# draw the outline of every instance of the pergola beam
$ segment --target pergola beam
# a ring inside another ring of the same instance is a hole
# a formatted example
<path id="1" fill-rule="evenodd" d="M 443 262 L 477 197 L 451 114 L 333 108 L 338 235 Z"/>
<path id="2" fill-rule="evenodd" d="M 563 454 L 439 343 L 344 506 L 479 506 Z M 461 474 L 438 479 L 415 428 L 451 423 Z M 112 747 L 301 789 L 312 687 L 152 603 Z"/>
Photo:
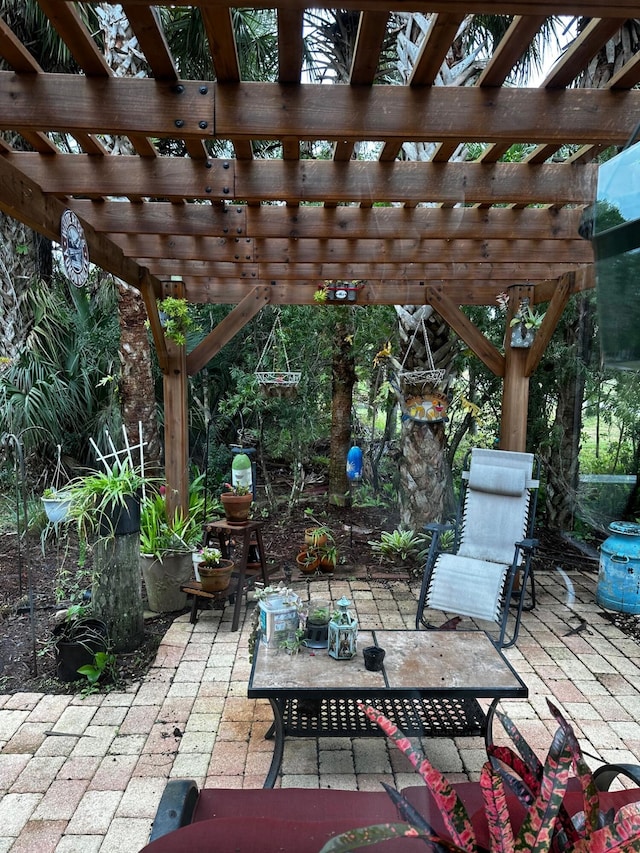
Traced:
<path id="1" fill-rule="evenodd" d="M 576 237 L 582 211 L 574 208 L 552 209 L 531 208 L 516 210 L 497 208 L 481 210 L 477 208 L 417 208 L 412 210 L 399 207 L 362 208 L 341 206 L 333 209 L 316 206 L 302 206 L 295 209 L 271 206 L 189 204 L 180 206 L 163 202 L 152 202 L 136 205 L 114 201 L 96 202 L 74 198 L 68 204 L 79 216 L 91 222 L 97 232 L 141 234 L 269 238 L 364 239 L 374 236 L 380 239 L 396 239 L 400 233 L 406 239 L 442 239 L 455 235 L 456 239 L 510 239 L 515 231 L 520 239 L 563 239 Z"/>
<path id="2" fill-rule="evenodd" d="M 0 71 L 0 128 L 24 127 L 31 130 L 124 134 L 135 133 L 166 138 L 271 139 L 294 137 L 300 139 L 462 141 L 557 144 L 624 144 L 635 127 L 634 117 L 640 112 L 640 91 L 571 89 L 559 91 L 541 89 L 456 87 L 415 88 L 399 86 L 348 87 L 307 84 L 302 87 L 259 82 L 221 83 L 182 80 L 177 84 L 147 79 L 93 78 L 50 73 L 21 75 Z"/>
<path id="3" fill-rule="evenodd" d="M 226 202 L 237 200 L 304 202 L 346 201 L 359 202 L 374 199 L 379 202 L 471 204 L 475 203 L 514 204 L 586 205 L 594 200 L 598 166 L 591 164 L 578 165 L 548 164 L 533 167 L 527 164 L 500 163 L 356 162 L 263 160 L 249 163 L 235 160 L 213 159 L 198 162 L 187 158 L 98 157 L 87 155 L 42 156 L 32 153 L 12 153 L 7 156 L 48 194 L 93 197 L 115 196 L 180 200 L 187 198 Z"/>
<path id="4" fill-rule="evenodd" d="M 428 288 L 435 288 L 444 293 L 454 305 L 480 305 L 496 304 L 496 295 L 517 281 L 539 281 L 535 275 L 530 275 L 526 279 L 513 277 L 500 280 L 490 277 L 485 280 L 472 280 L 456 283 L 449 280 L 430 279 L 426 281 L 394 280 L 367 280 L 358 292 L 358 305 L 423 304 L 428 301 Z M 315 305 L 314 295 L 320 283 L 318 279 L 312 283 L 297 281 L 295 287 L 285 281 L 268 280 L 242 281 L 235 279 L 219 279 L 205 278 L 194 280 L 185 278 L 185 296 L 189 302 L 213 304 L 237 304 L 257 284 L 263 284 L 269 288 L 269 302 L 274 305 Z M 535 302 L 547 301 L 546 291 L 539 292 L 535 287 Z M 543 275 L 544 268 L 538 271 Z"/>
<path id="5" fill-rule="evenodd" d="M 535 0 L 414 0 L 410 5 L 411 11 L 437 12 L 454 12 L 463 14 L 538 15 L 568 15 L 598 17 L 616 16 L 625 18 L 634 17 L 637 12 L 637 2 L 633 0 L 615 0 L 608 4 L 600 0 L 543 0 L 539 2 Z M 390 8 L 389 3 L 384 0 L 341 0 L 340 8 L 358 11 L 363 10 L 382 11 Z M 200 8 L 231 7 L 235 6 L 235 0 L 200 0 L 197 4 Z M 335 0 L 317 0 L 314 4 L 314 8 L 335 8 Z M 273 4 L 268 0 L 253 0 L 252 8 L 272 8 Z M 304 9 L 309 5 L 303 0 L 288 0 L 288 7 Z M 154 5 L 158 0 L 128 0 L 130 5 Z M 195 5 L 193 0 L 172 0 L 175 6 Z M 64 4 L 67 0 L 49 0 L 53 5 Z M 391 3 L 391 7 L 402 11 L 402 3 L 395 6 Z M 79 0 L 84 4 L 91 0 Z"/>
<path id="6" fill-rule="evenodd" d="M 316 264 L 320 263 L 348 265 L 370 263 L 373 258 L 377 264 L 491 263 L 510 263 L 516 256 L 520 263 L 535 263 L 552 256 L 554 263 L 576 265 L 590 262 L 594 257 L 591 243 L 578 237 L 573 240 L 449 240 L 445 239 L 405 240 L 336 240 L 327 245 L 327 241 L 308 238 L 291 240 L 278 238 L 255 240 L 249 237 L 231 238 L 198 237 L 114 234 L 110 237 L 129 257 L 203 261 L 209 263 Z"/>

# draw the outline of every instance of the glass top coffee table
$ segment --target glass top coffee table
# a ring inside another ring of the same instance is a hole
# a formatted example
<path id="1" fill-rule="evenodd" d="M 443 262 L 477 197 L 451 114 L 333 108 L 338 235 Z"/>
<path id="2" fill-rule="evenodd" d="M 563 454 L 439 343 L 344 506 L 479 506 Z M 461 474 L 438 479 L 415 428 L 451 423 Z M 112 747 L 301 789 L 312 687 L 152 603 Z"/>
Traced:
<path id="1" fill-rule="evenodd" d="M 279 649 L 270 648 L 261 640 L 256 646 L 248 687 L 248 697 L 269 699 L 275 719 L 266 737 L 275 737 L 274 754 L 264 787 L 273 787 L 281 766 L 285 737 L 339 737 L 384 736 L 382 732 L 358 707 L 358 701 L 373 704 L 409 736 L 452 737 L 457 736 L 484 736 L 489 740 L 493 710 L 500 699 L 528 697 L 528 689 L 501 652 L 482 631 L 361 630 L 358 635 L 358 654 L 349 661 L 338 661 L 328 656 L 326 650 L 302 649 L 298 655 L 291 656 Z M 369 645 L 379 645 L 386 650 L 382 671 L 374 672 L 365 669 L 362 650 Z M 486 714 L 478 702 L 479 697 L 493 700 Z"/>

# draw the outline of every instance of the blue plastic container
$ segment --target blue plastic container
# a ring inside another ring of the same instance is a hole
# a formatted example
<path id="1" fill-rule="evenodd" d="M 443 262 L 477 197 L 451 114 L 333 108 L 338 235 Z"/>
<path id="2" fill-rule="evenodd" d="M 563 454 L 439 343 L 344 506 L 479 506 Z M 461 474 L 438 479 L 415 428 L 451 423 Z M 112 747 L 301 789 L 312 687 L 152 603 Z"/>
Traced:
<path id="1" fill-rule="evenodd" d="M 596 594 L 596 602 L 605 608 L 624 613 L 640 614 L 640 524 L 618 521 L 610 524 L 608 529 L 611 534 L 602 544 L 600 550 L 599 573 Z"/>

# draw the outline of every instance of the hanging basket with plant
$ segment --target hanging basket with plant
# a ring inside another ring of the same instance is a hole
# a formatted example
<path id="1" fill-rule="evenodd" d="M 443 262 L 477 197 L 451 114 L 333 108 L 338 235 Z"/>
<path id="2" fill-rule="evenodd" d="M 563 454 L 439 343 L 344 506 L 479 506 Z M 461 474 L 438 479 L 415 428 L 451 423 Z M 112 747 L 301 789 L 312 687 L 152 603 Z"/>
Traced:
<path id="1" fill-rule="evenodd" d="M 62 465 L 61 456 L 61 445 L 57 444 L 57 462 L 52 481 L 51 486 L 45 489 L 42 495 L 42 503 L 49 522 L 56 525 L 65 520 L 68 516 L 71 508 L 72 500 L 68 485 L 68 479 Z"/>
<path id="2" fill-rule="evenodd" d="M 399 402 L 404 418 L 419 423 L 435 424 L 448 421 L 447 412 L 450 401 L 448 396 L 441 386 L 445 378 L 446 371 L 435 367 L 424 321 L 422 317 L 407 347 L 402 364 L 392 356 L 390 341 L 378 352 L 374 360 L 374 365 L 385 364 L 389 385 Z M 405 369 L 408 356 L 414 345 L 419 330 L 423 334 L 425 358 L 427 363 L 425 368 L 409 370 Z"/>

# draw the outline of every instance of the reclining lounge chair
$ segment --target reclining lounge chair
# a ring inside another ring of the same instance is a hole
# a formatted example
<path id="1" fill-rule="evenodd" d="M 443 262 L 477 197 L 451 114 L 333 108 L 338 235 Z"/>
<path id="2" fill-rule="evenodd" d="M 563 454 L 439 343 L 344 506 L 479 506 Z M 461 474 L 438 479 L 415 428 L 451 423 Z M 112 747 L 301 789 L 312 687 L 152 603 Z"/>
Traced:
<path id="1" fill-rule="evenodd" d="M 517 639 L 522 611 L 535 607 L 535 589 L 531 560 L 537 541 L 532 538 L 537 493 L 539 468 L 532 454 L 475 448 L 471 451 L 468 469 L 463 472 L 463 486 L 456 525 L 428 525 L 432 537 L 418 604 L 416 627 L 434 627 L 426 610 L 442 611 L 449 617 L 471 617 L 477 627 L 487 628 L 497 647 L 513 646 Z M 453 530 L 456 539 L 451 550 L 442 550 L 444 530 Z M 530 585 L 530 601 L 525 605 L 527 581 Z"/>

